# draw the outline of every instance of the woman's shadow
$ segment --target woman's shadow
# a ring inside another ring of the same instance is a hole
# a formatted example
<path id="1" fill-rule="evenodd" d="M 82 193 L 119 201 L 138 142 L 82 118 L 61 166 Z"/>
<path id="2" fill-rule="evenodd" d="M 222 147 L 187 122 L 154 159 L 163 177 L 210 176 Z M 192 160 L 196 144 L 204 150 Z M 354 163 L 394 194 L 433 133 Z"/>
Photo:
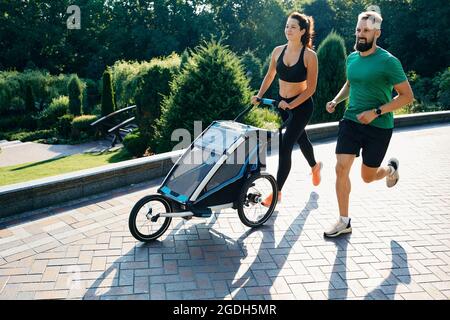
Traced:
<path id="1" fill-rule="evenodd" d="M 135 261 L 136 256 L 140 251 L 148 255 L 153 252 L 171 252 L 175 254 L 191 253 L 190 258 L 178 261 L 178 265 L 171 270 L 160 268 L 145 268 L 138 271 L 143 274 L 152 274 L 153 271 L 164 270 L 160 275 L 150 276 L 148 290 L 142 290 L 142 294 L 147 294 L 149 299 L 201 299 L 248 298 L 245 293 L 246 285 L 254 286 L 256 281 L 253 271 L 262 269 L 257 265 L 267 259 L 267 253 L 274 249 L 282 248 L 288 252 L 281 254 L 277 254 L 276 267 L 272 272 L 267 283 L 260 287 L 259 295 L 271 295 L 270 290 L 274 281 L 286 262 L 292 246 L 286 246 L 286 242 L 295 242 L 300 236 L 307 217 L 312 210 L 318 208 L 318 193 L 312 192 L 306 205 L 295 218 L 290 228 L 296 231 L 294 237 L 288 229 L 279 243 L 275 246 L 274 225 L 278 213 L 276 210 L 267 224 L 259 228 L 249 229 L 236 240 L 212 228 L 218 218 L 214 215 L 208 223 L 192 224 L 187 228 L 181 228 L 185 221 L 180 221 L 162 241 L 156 241 L 150 244 L 139 244 L 123 256 L 115 261 L 104 273 L 93 282 L 84 294 L 83 299 L 115 299 L 136 293 L 136 285 L 132 280 L 135 275 L 131 272 L 128 284 L 133 286 L 132 292 L 121 292 L 119 282 L 123 279 L 121 265 Z M 260 243 L 258 252 L 252 264 L 244 273 L 240 272 L 242 265 L 241 261 L 247 257 L 248 253 L 245 241 L 249 240 L 251 247 L 254 238 Z M 182 282 L 196 282 L 197 286 L 192 291 L 188 290 L 176 292 L 177 281 Z M 167 284 L 158 288 L 158 292 L 152 289 L 152 279 L 156 279 L 159 284 L 169 277 L 176 282 L 169 288 Z M 184 241 L 189 234 L 201 235 L 207 240 L 197 239 Z M 212 284 L 222 284 L 218 288 Z M 199 291 L 201 295 L 197 296 L 195 291 Z M 197 256 L 191 255 L 195 251 Z"/>

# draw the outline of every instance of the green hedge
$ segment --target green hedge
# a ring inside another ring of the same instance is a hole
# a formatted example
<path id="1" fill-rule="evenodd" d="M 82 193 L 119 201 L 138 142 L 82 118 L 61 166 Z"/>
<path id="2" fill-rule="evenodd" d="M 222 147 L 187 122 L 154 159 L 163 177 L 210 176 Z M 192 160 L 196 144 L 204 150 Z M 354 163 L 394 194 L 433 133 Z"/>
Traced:
<path id="1" fill-rule="evenodd" d="M 128 134 L 124 137 L 123 144 L 126 150 L 131 154 L 136 157 L 141 157 L 145 152 L 147 148 L 148 143 L 143 135 L 141 135 L 139 131 L 136 130 L 131 133 Z"/>
<path id="2" fill-rule="evenodd" d="M 29 132 L 21 132 L 10 135 L 9 139 L 12 140 L 19 140 L 23 142 L 32 141 L 43 139 L 53 138 L 56 134 L 56 133 L 55 129 L 47 129 L 45 130 L 41 130 Z"/>
<path id="3" fill-rule="evenodd" d="M 77 117 L 73 119 L 71 123 L 72 129 L 71 135 L 72 139 L 76 140 L 94 136 L 95 134 L 95 130 L 90 124 L 96 120 L 97 120 L 97 116 L 93 115 L 85 115 Z"/>
<path id="4" fill-rule="evenodd" d="M 59 96 L 61 97 L 54 98 L 51 102 L 49 106 L 41 112 L 35 117 L 38 123 L 38 127 L 43 129 L 55 126 L 58 121 L 58 118 L 68 113 L 69 105 L 69 98 L 66 96 Z"/>
<path id="5" fill-rule="evenodd" d="M 30 95 L 27 99 L 27 88 L 30 87 L 34 102 L 41 111 L 55 98 L 59 96 L 68 94 L 67 90 L 70 77 L 69 75 L 64 75 L 54 76 L 45 71 L 33 70 L 26 70 L 25 72 L 7 71 L 0 72 L 0 115 L 23 114 L 26 109 L 26 100 L 31 98 Z M 31 108 L 31 101 L 29 101 L 29 108 Z M 85 82 L 81 81 L 83 86 Z"/>
<path id="6" fill-rule="evenodd" d="M 136 115 L 140 133 L 149 143 L 154 136 L 156 120 L 160 118 L 161 114 L 161 105 L 163 98 L 169 94 L 170 90 L 170 84 L 179 71 L 181 60 L 178 56 L 174 54 L 164 59 L 153 59 L 146 69 L 141 70 L 134 78 L 129 87 L 135 88 L 135 102 L 137 106 Z"/>

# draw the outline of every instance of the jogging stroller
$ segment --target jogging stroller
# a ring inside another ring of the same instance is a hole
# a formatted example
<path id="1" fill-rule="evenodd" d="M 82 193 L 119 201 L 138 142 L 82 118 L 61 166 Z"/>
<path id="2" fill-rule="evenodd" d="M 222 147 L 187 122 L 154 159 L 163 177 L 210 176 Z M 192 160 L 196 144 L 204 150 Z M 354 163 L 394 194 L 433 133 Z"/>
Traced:
<path id="1" fill-rule="evenodd" d="M 148 242 L 157 239 L 167 230 L 173 217 L 181 217 L 187 219 L 194 217 L 209 217 L 215 212 L 229 208 L 237 210 L 239 218 L 246 226 L 254 228 L 263 225 L 271 216 L 275 208 L 278 197 L 278 190 L 275 178 L 265 171 L 267 146 L 273 132 L 237 122 L 237 120 L 250 111 L 253 106 L 249 106 L 232 121 L 215 121 L 200 134 L 174 165 L 155 194 L 145 196 L 136 203 L 132 209 L 129 218 L 129 230 L 138 241 Z M 259 99 L 261 104 L 277 108 L 278 101 L 267 99 Z M 279 129 L 279 136 L 281 145 L 281 131 L 287 124 L 291 117 L 289 112 L 289 117 Z M 272 193 L 272 203 L 263 205 L 262 201 Z"/>

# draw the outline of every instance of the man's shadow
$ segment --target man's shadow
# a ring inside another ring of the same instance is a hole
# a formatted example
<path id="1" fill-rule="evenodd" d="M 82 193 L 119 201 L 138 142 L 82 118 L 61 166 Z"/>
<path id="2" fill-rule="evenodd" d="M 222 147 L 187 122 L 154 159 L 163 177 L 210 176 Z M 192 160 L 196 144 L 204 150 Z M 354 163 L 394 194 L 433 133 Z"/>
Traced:
<path id="1" fill-rule="evenodd" d="M 407 254 L 403 247 L 399 243 L 392 239 L 390 245 L 391 246 L 392 260 L 392 264 L 391 271 L 387 278 L 376 288 L 370 292 L 365 296 L 365 300 L 392 300 L 395 298 L 395 294 L 397 286 L 401 283 L 409 284 L 411 281 L 411 276 L 409 271 L 408 264 Z"/>
<path id="2" fill-rule="evenodd" d="M 171 270 L 165 268 L 165 261 L 161 263 L 161 268 L 147 268 L 139 269 L 139 273 L 151 275 L 147 290 L 137 291 L 132 279 L 136 274 L 131 275 L 127 285 L 133 286 L 133 292 L 123 292 L 123 296 L 135 293 L 148 294 L 150 299 L 222 299 L 231 295 L 231 288 L 238 288 L 237 292 L 232 297 L 239 298 L 241 290 L 245 289 L 245 285 L 256 281 L 252 273 L 252 266 L 259 261 L 264 261 L 264 257 L 271 248 L 276 249 L 287 242 L 288 231 L 284 236 L 279 245 L 275 247 L 274 236 L 274 223 L 278 213 L 276 210 L 270 220 L 262 227 L 249 229 L 235 240 L 212 228 L 218 218 L 214 215 L 208 223 L 191 224 L 186 228 L 182 228 L 184 221 L 180 221 L 163 240 L 157 240 L 149 244 L 139 244 L 117 260 L 92 283 L 83 296 L 84 299 L 110 299 L 121 298 L 120 283 L 124 279 L 121 264 L 135 262 L 137 256 L 140 252 L 144 254 L 164 252 L 169 252 L 176 254 L 191 253 L 190 258 L 178 261 L 178 265 Z M 247 256 L 245 240 L 252 237 L 261 239 L 260 247 L 254 262 L 243 275 L 239 277 L 240 261 Z M 304 209 L 298 214 L 293 223 L 297 232 L 295 239 L 290 236 L 289 241 L 294 241 L 299 238 L 306 219 L 312 209 L 317 209 L 318 194 L 312 192 Z M 177 282 L 196 282 L 197 286 L 192 292 L 188 290 L 177 293 Z M 288 257 L 289 253 L 277 255 L 277 267 L 275 277 L 280 272 Z M 163 283 L 168 277 L 172 277 L 170 287 L 166 284 L 163 289 L 158 288 L 159 292 L 151 291 L 152 284 L 157 286 Z M 204 239 L 196 239 L 185 241 L 185 237 L 191 234 L 202 234 Z M 205 295 L 196 297 L 193 291 L 203 291 Z M 268 287 L 262 294 L 271 294 Z M 255 231 L 261 233 L 260 237 L 254 235 Z M 191 250 L 195 250 L 197 255 L 193 257 Z M 222 284 L 217 288 L 213 284 L 215 283 Z M 153 270 L 162 274 L 153 274 Z M 270 285 L 274 285 L 272 279 Z M 113 285 L 107 285 L 112 281 Z M 172 249 L 168 251 L 164 249 Z"/>
<path id="3" fill-rule="evenodd" d="M 328 238 L 324 237 L 325 241 L 333 242 L 337 248 L 336 256 L 331 275 L 328 290 L 328 299 L 346 299 L 348 295 L 348 288 L 346 272 L 347 248 L 351 235 L 352 234 L 346 234 L 336 238 Z"/>

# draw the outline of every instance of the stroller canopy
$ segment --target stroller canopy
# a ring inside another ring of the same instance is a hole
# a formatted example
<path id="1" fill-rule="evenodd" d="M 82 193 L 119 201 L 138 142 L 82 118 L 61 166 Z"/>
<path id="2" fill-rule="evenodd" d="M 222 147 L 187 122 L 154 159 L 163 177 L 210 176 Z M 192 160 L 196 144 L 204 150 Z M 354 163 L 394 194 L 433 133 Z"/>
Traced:
<path id="1" fill-rule="evenodd" d="M 258 146 L 266 141 L 267 131 L 251 126 L 232 121 L 214 121 L 190 146 L 173 167 L 165 179 L 159 191 L 176 201 L 183 203 L 200 201 L 209 195 L 219 190 L 242 177 L 248 164 L 257 159 Z"/>

